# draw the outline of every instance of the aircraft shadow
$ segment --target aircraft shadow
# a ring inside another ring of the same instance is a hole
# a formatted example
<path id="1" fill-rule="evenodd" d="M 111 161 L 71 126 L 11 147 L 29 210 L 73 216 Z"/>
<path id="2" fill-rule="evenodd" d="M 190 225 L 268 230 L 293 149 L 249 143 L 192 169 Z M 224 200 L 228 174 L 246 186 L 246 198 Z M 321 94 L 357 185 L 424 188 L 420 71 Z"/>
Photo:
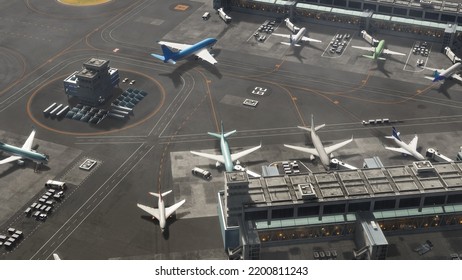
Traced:
<path id="1" fill-rule="evenodd" d="M 390 78 L 390 74 L 392 74 L 393 73 L 385 69 L 385 67 L 386 61 L 381 60 L 377 60 L 376 63 L 377 66 L 375 68 L 371 68 L 371 70 L 377 70 L 382 73 L 388 78 Z"/>
<path id="2" fill-rule="evenodd" d="M 449 93 L 448 90 L 456 84 L 460 84 L 455 80 L 450 78 L 451 79 L 448 79 L 437 88 L 436 89 L 437 92 L 442 94 L 448 99 L 452 99 L 452 98 Z"/>
<path id="3" fill-rule="evenodd" d="M 303 50 L 305 45 L 300 46 L 302 47 L 298 47 L 292 48 L 292 53 L 286 54 L 286 56 L 292 56 L 299 60 L 301 64 L 302 63 L 303 65 L 303 59 L 305 59 L 307 58 L 301 55 L 301 51 Z"/>
<path id="4" fill-rule="evenodd" d="M 222 75 L 216 66 L 204 61 L 199 61 L 201 60 L 191 57 L 185 59 L 185 62 L 176 66 L 176 64 L 174 70 L 170 73 L 161 73 L 158 75 L 167 77 L 172 80 L 174 87 L 177 88 L 182 85 L 182 81 L 181 76 L 185 73 L 201 65 L 205 70 L 213 75 L 219 79 L 221 79 Z M 214 52 L 215 54 L 220 53 L 220 50 L 215 50 Z"/>

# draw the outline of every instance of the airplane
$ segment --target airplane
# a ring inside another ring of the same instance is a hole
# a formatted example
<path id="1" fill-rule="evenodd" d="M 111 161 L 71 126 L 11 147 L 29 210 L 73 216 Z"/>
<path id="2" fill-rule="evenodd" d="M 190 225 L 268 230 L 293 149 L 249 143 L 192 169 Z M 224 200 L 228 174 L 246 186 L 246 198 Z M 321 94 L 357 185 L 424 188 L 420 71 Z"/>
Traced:
<path id="1" fill-rule="evenodd" d="M 328 156 L 330 153 L 330 157 L 332 157 L 332 153 L 337 150 L 349 143 L 353 141 L 353 137 L 350 139 L 334 145 L 328 147 L 324 147 L 319 137 L 316 132 L 318 130 L 325 126 L 325 124 L 320 125 L 315 127 L 313 114 L 311 117 L 311 128 L 303 127 L 298 125 L 298 128 L 311 132 L 311 138 L 315 149 L 310 148 L 288 145 L 284 144 L 285 147 L 293 149 L 299 151 L 311 154 L 310 159 L 314 160 L 315 156 L 319 157 L 323 166 L 327 170 L 329 170 L 330 161 Z"/>
<path id="2" fill-rule="evenodd" d="M 462 63 L 461 62 L 457 62 L 450 67 L 446 69 L 439 69 L 427 67 L 422 67 L 425 69 L 429 70 L 434 71 L 433 76 L 425 76 L 426 79 L 429 79 L 433 81 L 433 82 L 437 82 L 438 81 L 443 83 L 446 79 L 451 78 L 457 79 L 458 81 L 462 82 L 462 77 L 457 73 L 460 69 L 462 65 Z"/>
<path id="3" fill-rule="evenodd" d="M 236 129 L 230 132 L 224 133 L 223 122 L 221 124 L 221 134 L 214 133 L 208 132 L 208 134 L 217 138 L 221 140 L 220 141 L 221 155 L 210 154 L 192 151 L 189 151 L 193 154 L 210 159 L 216 161 L 216 166 L 218 167 L 222 164 L 224 164 L 226 172 L 230 172 L 234 170 L 244 171 L 242 166 L 238 162 L 235 166 L 234 162 L 240 158 L 249 154 L 261 148 L 261 143 L 260 145 L 237 153 L 231 154 L 228 143 L 225 139 L 236 132 Z M 256 173 L 249 170 L 245 170 L 248 174 L 254 177 L 260 177 L 260 175 Z"/>
<path id="4" fill-rule="evenodd" d="M 410 155 L 419 160 L 425 160 L 424 156 L 417 152 L 417 147 L 418 137 L 416 134 L 409 144 L 407 144 L 401 140 L 399 136 L 400 134 L 396 129 L 394 126 L 392 132 L 392 136 L 386 136 L 386 138 L 393 139 L 394 141 L 401 148 L 385 147 L 386 149 L 401 153 L 405 155 Z"/>
<path id="5" fill-rule="evenodd" d="M 289 38 L 289 43 L 285 42 L 281 42 L 281 44 L 288 45 L 293 47 L 294 46 L 300 47 L 301 46 L 299 43 L 300 41 L 307 42 L 307 41 L 312 42 L 322 42 L 322 41 L 315 39 L 314 39 L 307 37 L 304 36 L 307 31 L 308 30 L 304 27 L 303 26 L 295 35 L 291 34 L 287 35 L 288 34 L 283 34 L 273 33 L 273 35 L 286 38 Z"/>
<path id="6" fill-rule="evenodd" d="M 288 29 L 292 31 L 292 33 L 297 33 L 300 29 L 300 28 L 296 26 L 291 22 L 289 18 L 287 18 L 284 20 Z"/>
<path id="7" fill-rule="evenodd" d="M 149 194 L 158 197 L 158 208 L 154 208 L 143 205 L 138 203 L 137 206 L 141 209 L 153 216 L 153 218 L 157 219 L 159 222 L 160 227 L 162 232 L 164 232 L 166 224 L 166 219 L 168 219 L 178 208 L 184 204 L 186 200 L 184 199 L 181 201 L 171 206 L 166 208 L 164 202 L 163 197 L 167 195 L 173 191 L 171 190 L 170 190 L 163 193 L 157 193 L 149 192 Z"/>
<path id="8" fill-rule="evenodd" d="M 212 48 L 212 47 L 218 40 L 214 38 L 207 38 L 193 45 L 161 41 L 158 42 L 161 46 L 164 55 L 152 54 L 150 55 L 166 63 L 176 64 L 177 61 L 185 58 L 191 55 L 193 55 L 213 65 L 217 63 L 215 59 L 209 52 L 207 49 L 208 47 Z M 169 48 L 180 50 L 177 52 L 173 51 Z"/>
<path id="9" fill-rule="evenodd" d="M 32 151 L 32 147 L 36 131 L 35 132 L 35 128 L 31 133 L 22 147 L 19 147 L 0 142 L 0 151 L 3 151 L 13 155 L 0 161 L 0 164 L 3 164 L 15 161 L 20 165 L 24 164 L 23 159 L 28 159 L 33 161 L 39 164 L 47 164 L 49 158 L 47 155 L 39 153 L 33 150 Z"/>
<path id="10" fill-rule="evenodd" d="M 406 54 L 393 51 L 390 50 L 385 48 L 385 40 L 380 40 L 375 48 L 374 46 L 370 47 L 352 46 L 354 48 L 360 49 L 372 52 L 372 55 L 363 55 L 363 58 L 364 57 L 376 60 L 378 59 L 381 60 L 387 60 L 383 57 L 381 57 L 382 54 L 397 55 L 405 56 Z M 376 42 L 377 42 L 377 40 L 373 38 L 364 30 L 360 33 L 362 33 L 364 39 L 372 45 Z"/>

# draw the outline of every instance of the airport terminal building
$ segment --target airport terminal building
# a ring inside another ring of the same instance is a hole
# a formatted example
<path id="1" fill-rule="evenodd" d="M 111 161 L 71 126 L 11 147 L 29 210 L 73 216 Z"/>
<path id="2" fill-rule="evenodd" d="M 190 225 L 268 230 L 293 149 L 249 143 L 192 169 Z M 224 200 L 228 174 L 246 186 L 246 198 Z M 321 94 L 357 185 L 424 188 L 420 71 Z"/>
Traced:
<path id="1" fill-rule="evenodd" d="M 225 248 L 231 256 L 237 256 L 247 259 L 259 259 L 261 250 L 267 247 L 282 246 L 307 242 L 318 242 L 336 239 L 354 239 L 357 250 L 353 253 L 359 258 L 374 259 L 385 259 L 387 252 L 387 242 L 386 235 L 422 231 L 458 228 L 462 225 L 462 163 L 440 163 L 433 165 L 426 160 L 409 165 L 357 170 L 352 170 L 293 175 L 281 175 L 258 178 L 249 178 L 246 173 L 240 171 L 225 173 L 225 190 L 219 193 L 218 213 Z"/>
<path id="2" fill-rule="evenodd" d="M 253 13 L 274 17 L 280 20 L 289 17 L 293 22 L 302 21 L 332 25 L 349 26 L 353 29 L 366 30 L 373 33 L 377 31 L 388 33 L 404 32 L 403 36 L 412 36 L 424 40 L 441 42 L 443 47 L 448 46 L 457 52 L 462 46 L 462 25 L 462 15 L 460 3 L 448 1 L 380 0 L 312 0 L 289 1 L 283 0 L 213 0 L 214 8 L 224 7 L 238 12 Z"/>

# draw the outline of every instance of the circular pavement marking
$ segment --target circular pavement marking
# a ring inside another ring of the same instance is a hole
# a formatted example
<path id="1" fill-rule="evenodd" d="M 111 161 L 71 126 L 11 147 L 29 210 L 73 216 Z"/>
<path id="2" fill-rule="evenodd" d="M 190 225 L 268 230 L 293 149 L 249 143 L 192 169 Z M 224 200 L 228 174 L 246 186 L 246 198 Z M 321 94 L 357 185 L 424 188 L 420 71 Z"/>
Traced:
<path id="1" fill-rule="evenodd" d="M 79 6 L 90 6 L 104 4 L 113 0 L 56 0 L 60 3 L 68 5 Z"/>

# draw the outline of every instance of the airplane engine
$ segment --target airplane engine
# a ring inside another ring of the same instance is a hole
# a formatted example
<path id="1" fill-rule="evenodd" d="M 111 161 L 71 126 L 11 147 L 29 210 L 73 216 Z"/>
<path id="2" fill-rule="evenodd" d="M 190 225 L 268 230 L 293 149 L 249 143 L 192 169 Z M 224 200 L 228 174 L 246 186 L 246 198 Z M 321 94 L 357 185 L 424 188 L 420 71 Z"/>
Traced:
<path id="1" fill-rule="evenodd" d="M 312 160 L 312 162 L 315 158 L 315 156 L 314 155 L 310 155 L 310 160 Z"/>
<path id="2" fill-rule="evenodd" d="M 217 161 L 215 165 L 217 169 L 218 168 L 221 166 L 221 163 Z"/>
<path id="3" fill-rule="evenodd" d="M 19 166 L 24 166 L 25 162 L 22 160 L 18 160 L 17 163 Z"/>
<path id="4" fill-rule="evenodd" d="M 330 158 L 334 158 L 334 154 L 332 152 L 330 155 Z"/>
<path id="5" fill-rule="evenodd" d="M 240 165 L 240 161 L 238 160 L 237 159 L 235 163 L 237 164 L 235 165 Z"/>

